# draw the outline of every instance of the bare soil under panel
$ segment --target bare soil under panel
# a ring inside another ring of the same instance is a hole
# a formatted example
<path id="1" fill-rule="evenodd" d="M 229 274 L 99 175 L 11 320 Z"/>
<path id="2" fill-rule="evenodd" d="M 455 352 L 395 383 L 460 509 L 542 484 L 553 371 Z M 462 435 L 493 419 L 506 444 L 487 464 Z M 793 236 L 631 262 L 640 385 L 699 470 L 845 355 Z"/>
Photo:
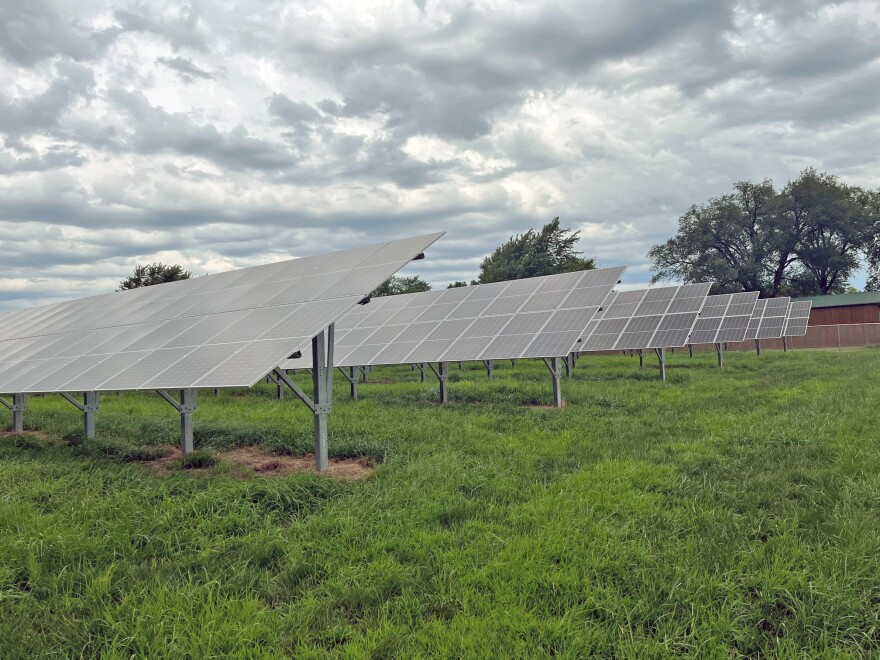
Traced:
<path id="1" fill-rule="evenodd" d="M 297 456 L 275 455 L 257 447 L 240 447 L 217 454 L 219 460 L 233 467 L 233 474 L 242 478 L 255 477 L 278 477 L 300 472 L 315 472 L 314 455 Z M 178 447 L 169 447 L 167 454 L 154 459 L 139 461 L 145 468 L 158 475 L 166 475 L 176 472 L 183 472 L 195 474 L 207 474 L 211 468 L 182 468 L 177 462 L 184 456 Z M 366 457 L 329 460 L 329 469 L 324 474 L 343 480 L 362 480 L 374 471 L 370 466 Z"/>

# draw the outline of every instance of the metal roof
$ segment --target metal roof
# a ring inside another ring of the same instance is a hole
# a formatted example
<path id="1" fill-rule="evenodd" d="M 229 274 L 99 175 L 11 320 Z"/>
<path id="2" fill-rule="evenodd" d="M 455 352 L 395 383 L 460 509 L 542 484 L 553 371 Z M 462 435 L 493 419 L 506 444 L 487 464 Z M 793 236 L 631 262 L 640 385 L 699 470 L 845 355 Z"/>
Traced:
<path id="1" fill-rule="evenodd" d="M 880 304 L 880 291 L 870 291 L 870 292 L 824 295 L 792 299 L 792 302 L 811 302 L 813 308 L 841 307 L 847 306 L 868 305 Z"/>

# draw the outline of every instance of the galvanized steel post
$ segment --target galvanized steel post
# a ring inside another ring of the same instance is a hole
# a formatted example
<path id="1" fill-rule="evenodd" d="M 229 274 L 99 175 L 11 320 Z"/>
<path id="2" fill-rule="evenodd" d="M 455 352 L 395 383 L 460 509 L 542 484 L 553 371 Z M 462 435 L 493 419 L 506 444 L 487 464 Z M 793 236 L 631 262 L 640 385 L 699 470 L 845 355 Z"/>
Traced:
<path id="1" fill-rule="evenodd" d="M 659 362 L 660 370 L 660 377 L 663 382 L 667 381 L 666 380 L 666 357 L 665 348 L 655 349 Z"/>
<path id="2" fill-rule="evenodd" d="M 180 398 L 180 407 L 181 449 L 184 454 L 192 453 L 194 447 L 193 432 L 193 419 L 192 415 L 196 408 L 196 401 L 197 391 L 190 388 L 179 390 Z"/>
<path id="3" fill-rule="evenodd" d="M 329 465 L 327 423 L 327 415 L 330 411 L 330 405 L 331 391 L 328 385 L 332 385 L 332 355 L 333 325 L 329 329 L 318 334 L 312 339 L 313 377 L 314 429 L 314 446 L 316 466 L 316 471 L 320 473 L 326 471 Z"/>
<path id="4" fill-rule="evenodd" d="M 722 345 L 721 343 L 717 343 L 716 345 L 718 361 L 718 366 L 719 368 L 723 368 L 723 354 Z"/>
<path id="5" fill-rule="evenodd" d="M 84 430 L 85 438 L 90 439 L 94 439 L 96 435 L 96 415 L 99 405 L 99 392 L 83 392 L 84 400 L 82 411 L 84 420 Z"/>
<path id="6" fill-rule="evenodd" d="M 13 417 L 13 429 L 15 433 L 22 433 L 24 429 L 23 420 L 23 415 L 26 408 L 27 400 L 27 394 L 13 394 L 13 405 L 11 410 Z"/>
<path id="7" fill-rule="evenodd" d="M 560 360 L 561 358 L 555 357 L 551 359 L 551 371 L 553 382 L 553 398 L 554 406 L 558 408 L 562 407 L 561 379 Z"/>

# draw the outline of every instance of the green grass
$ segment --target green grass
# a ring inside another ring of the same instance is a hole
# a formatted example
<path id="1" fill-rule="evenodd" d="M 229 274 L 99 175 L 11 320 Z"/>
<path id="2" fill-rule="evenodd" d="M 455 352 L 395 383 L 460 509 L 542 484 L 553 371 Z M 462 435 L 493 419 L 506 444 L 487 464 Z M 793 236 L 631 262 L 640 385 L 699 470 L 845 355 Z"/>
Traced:
<path id="1" fill-rule="evenodd" d="M 59 397 L 32 397 L 25 419 L 27 428 L 45 431 L 50 438 L 0 437 L 0 658 L 40 654 L 116 657 L 300 656 L 392 657 L 657 656 L 684 653 L 699 655 L 877 656 L 880 645 L 880 349 L 853 352 L 730 353 L 723 373 L 714 368 L 714 354 L 669 356 L 669 383 L 659 383 L 653 359 L 641 373 L 633 357 L 586 357 L 562 387 L 569 405 L 561 410 L 527 407 L 550 402 L 550 378 L 540 362 L 499 363 L 491 384 L 476 365 L 450 369 L 450 406 L 436 406 L 436 379 L 422 385 L 407 366 L 377 370 L 371 376 L 394 382 L 362 385 L 360 402 L 346 400 L 347 384 L 338 378 L 329 431 L 332 457 L 369 456 L 377 471 L 357 484 L 306 474 L 270 479 L 240 479 L 216 460 L 223 448 L 256 444 L 279 453 L 304 454 L 311 450 L 311 419 L 303 405 L 273 400 L 274 388 L 201 394 L 195 418 L 198 475 L 182 466 L 160 477 L 138 465 L 177 441 L 179 422 L 175 411 L 156 395 L 102 396 L 97 440 L 78 443 L 81 415 Z"/>

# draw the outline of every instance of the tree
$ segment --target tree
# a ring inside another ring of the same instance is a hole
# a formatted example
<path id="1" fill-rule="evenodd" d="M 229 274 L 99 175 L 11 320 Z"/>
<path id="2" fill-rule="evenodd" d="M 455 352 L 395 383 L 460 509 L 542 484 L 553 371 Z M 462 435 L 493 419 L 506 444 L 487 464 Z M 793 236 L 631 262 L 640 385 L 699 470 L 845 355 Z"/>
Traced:
<path id="1" fill-rule="evenodd" d="M 125 290 L 155 285 L 175 281 L 189 279 L 192 277 L 192 273 L 183 269 L 181 265 L 167 265 L 160 263 L 154 263 L 150 264 L 142 264 L 136 266 L 132 275 L 120 282 L 118 291 Z"/>
<path id="2" fill-rule="evenodd" d="M 711 199 L 702 205 L 693 205 L 679 220 L 677 234 L 664 243 L 653 246 L 648 253 L 655 274 L 651 283 L 669 279 L 677 279 L 686 282 L 699 282 L 714 281 L 712 293 L 720 293 L 757 290 L 767 294 L 766 278 L 767 262 L 772 260 L 778 269 L 787 267 L 789 258 L 783 249 L 775 251 L 770 239 L 774 239 L 781 247 L 785 243 L 769 229 L 773 225 L 771 200 L 776 196 L 773 185 L 768 179 L 760 183 L 740 182 L 734 184 L 734 192 Z"/>
<path id="3" fill-rule="evenodd" d="M 797 218 L 798 240 L 794 248 L 798 262 L 790 278 L 790 292 L 801 296 L 842 292 L 846 288 L 848 279 L 860 266 L 862 254 L 871 238 L 870 234 L 873 229 L 873 193 L 841 183 L 835 176 L 810 168 L 801 173 L 800 177 L 787 185 L 780 194 L 780 204 L 783 217 Z"/>
<path id="4" fill-rule="evenodd" d="M 871 195 L 870 207 L 872 218 L 872 226 L 869 231 L 864 250 L 867 261 L 869 271 L 865 289 L 867 291 L 880 291 L 880 188 Z"/>
<path id="5" fill-rule="evenodd" d="M 839 182 L 835 176 L 809 168 L 777 192 L 771 181 L 735 183 L 733 192 L 693 206 L 680 218 L 677 234 L 664 243 L 653 246 L 648 254 L 655 272 L 652 282 L 675 278 L 687 282 L 715 282 L 711 293 L 758 291 L 767 298 L 782 295 L 811 295 L 841 291 L 847 286 L 847 280 L 858 267 L 872 236 L 871 222 L 876 223 L 877 195 Z"/>
<path id="6" fill-rule="evenodd" d="M 431 287 L 429 283 L 421 279 L 417 274 L 411 277 L 393 276 L 387 280 L 373 291 L 369 297 L 376 297 L 430 291 Z"/>
<path id="7" fill-rule="evenodd" d="M 539 231 L 532 229 L 523 234 L 513 236 L 481 262 L 479 278 L 474 282 L 480 284 L 591 269 L 596 267 L 595 260 L 581 258 L 575 248 L 580 232 L 562 228 L 557 216 Z"/>
<path id="8" fill-rule="evenodd" d="M 447 289 L 465 287 L 469 286 L 467 282 L 465 281 L 456 281 L 452 283 L 450 283 L 447 287 Z"/>

